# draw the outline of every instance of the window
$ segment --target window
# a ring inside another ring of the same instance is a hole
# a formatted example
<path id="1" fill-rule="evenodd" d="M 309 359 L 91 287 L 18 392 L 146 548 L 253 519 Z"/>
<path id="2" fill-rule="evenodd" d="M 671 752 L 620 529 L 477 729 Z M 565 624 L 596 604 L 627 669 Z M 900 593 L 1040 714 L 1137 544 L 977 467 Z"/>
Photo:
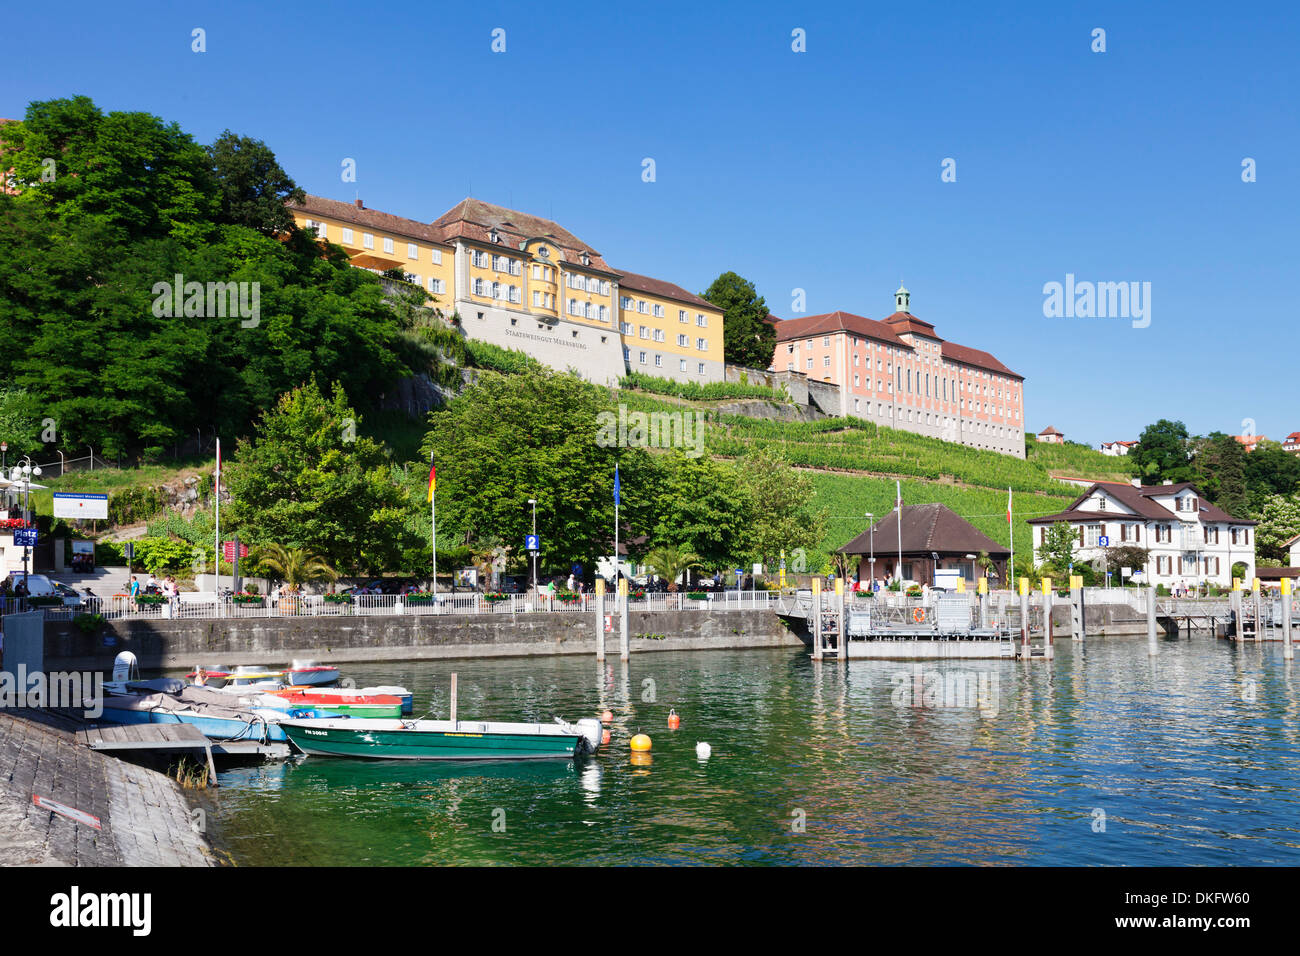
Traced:
<path id="1" fill-rule="evenodd" d="M 363 233 L 363 248 L 374 250 L 374 238 L 372 234 L 367 233 Z"/>
<path id="2" fill-rule="evenodd" d="M 509 271 L 512 276 L 522 276 L 522 263 L 518 260 L 508 259 Z"/>
<path id="3" fill-rule="evenodd" d="M 495 300 L 501 298 L 501 284 L 495 281 L 491 283 L 491 297 Z"/>
<path id="4" fill-rule="evenodd" d="M 442 250 L 438 249 L 433 249 L 431 252 L 431 262 L 434 264 L 442 264 Z"/>
<path id="5" fill-rule="evenodd" d="M 655 317 L 665 317 L 665 311 L 664 307 L 660 304 L 655 304 L 653 307 L 653 313 Z"/>
<path id="6" fill-rule="evenodd" d="M 472 253 L 472 265 L 476 267 L 486 267 L 488 263 L 488 257 L 486 253 L 476 249 Z"/>
<path id="7" fill-rule="evenodd" d="M 445 294 L 445 280 L 431 277 L 428 281 L 429 291 L 436 294 Z"/>
<path id="8" fill-rule="evenodd" d="M 629 297 L 623 295 L 620 299 L 620 306 L 622 309 L 629 310 L 633 308 L 633 300 Z"/>
<path id="9" fill-rule="evenodd" d="M 407 243 L 407 249 L 408 259 L 418 260 L 419 256 L 417 244 L 412 243 Z"/>
<path id="10" fill-rule="evenodd" d="M 683 347 L 689 347 L 689 336 L 680 333 L 677 337 L 677 342 L 678 346 Z"/>
<path id="11" fill-rule="evenodd" d="M 394 253 L 394 240 L 388 237 L 384 237 L 383 242 L 383 252 L 390 254 Z"/>
<path id="12" fill-rule="evenodd" d="M 624 345 L 623 349 L 623 353 L 625 362 L 630 361 L 630 351 L 628 347 Z"/>
<path id="13" fill-rule="evenodd" d="M 631 323 L 625 322 L 620 322 L 620 333 L 627 335 L 632 335 L 634 331 L 634 328 Z"/>
<path id="14" fill-rule="evenodd" d="M 697 338 L 696 343 L 697 349 L 703 351 L 707 351 L 708 348 L 707 339 L 703 338 Z"/>
<path id="15" fill-rule="evenodd" d="M 647 339 L 651 336 L 649 334 L 650 330 L 645 326 L 638 326 L 638 336 L 643 339 Z"/>
<path id="16" fill-rule="evenodd" d="M 688 371 L 687 360 L 683 359 L 679 359 L 679 371 L 685 373 Z"/>
<path id="17" fill-rule="evenodd" d="M 705 364 L 701 362 L 702 363 L 698 363 L 698 374 L 702 376 L 706 374 L 705 369 Z"/>
<path id="18" fill-rule="evenodd" d="M 517 286 L 511 284 L 508 288 L 508 298 L 511 303 L 521 303 L 521 289 Z"/>
<path id="19" fill-rule="evenodd" d="M 646 359 L 647 353 L 644 351 L 639 351 L 639 364 L 646 364 Z"/>
<path id="20" fill-rule="evenodd" d="M 810 371 L 813 367 L 813 360 L 810 356 L 806 361 L 806 368 Z"/>
<path id="21" fill-rule="evenodd" d="M 823 367 L 830 367 L 830 356 L 828 355 L 823 357 Z"/>
<path id="22" fill-rule="evenodd" d="M 532 264 L 532 278 L 535 280 L 540 280 L 541 276 L 541 266 L 538 264 Z"/>
<path id="23" fill-rule="evenodd" d="M 645 314 L 649 313 L 648 303 L 644 300 L 637 300 L 637 309 L 638 313 Z"/>
<path id="24" fill-rule="evenodd" d="M 473 294 L 481 296 L 483 294 L 483 281 L 479 278 L 475 278 L 473 281 Z"/>
<path id="25" fill-rule="evenodd" d="M 1099 547 L 1099 539 L 1101 535 L 1102 525 L 1098 524 L 1089 524 L 1086 529 L 1086 547 Z"/>
<path id="26" fill-rule="evenodd" d="M 532 296 L 532 303 L 534 307 L 541 307 L 541 293 L 535 290 L 534 289 Z"/>
<path id="27" fill-rule="evenodd" d="M 823 340 L 823 347 L 829 347 L 830 343 L 829 336 L 824 336 L 822 342 Z"/>
<path id="28" fill-rule="evenodd" d="M 679 322 L 683 323 L 687 323 L 689 321 L 688 314 L 686 310 L 679 310 Z"/>
<path id="29" fill-rule="evenodd" d="M 354 238 L 353 229 L 344 227 L 342 230 L 342 240 L 344 244 L 350 245 L 354 243 Z"/>
<path id="30" fill-rule="evenodd" d="M 706 315 L 701 313 L 697 313 L 697 319 L 696 323 L 698 327 L 708 327 L 708 320 Z"/>
<path id="31" fill-rule="evenodd" d="M 609 314 L 608 307 L 602 304 L 598 308 L 598 317 L 599 321 L 608 323 L 609 319 Z"/>
<path id="32" fill-rule="evenodd" d="M 659 342 L 665 341 L 665 332 L 661 329 L 657 328 L 653 330 L 653 337 L 654 341 Z"/>
<path id="33" fill-rule="evenodd" d="M 655 367 L 660 368 L 662 367 L 662 354 L 656 354 L 654 358 L 654 363 Z"/>

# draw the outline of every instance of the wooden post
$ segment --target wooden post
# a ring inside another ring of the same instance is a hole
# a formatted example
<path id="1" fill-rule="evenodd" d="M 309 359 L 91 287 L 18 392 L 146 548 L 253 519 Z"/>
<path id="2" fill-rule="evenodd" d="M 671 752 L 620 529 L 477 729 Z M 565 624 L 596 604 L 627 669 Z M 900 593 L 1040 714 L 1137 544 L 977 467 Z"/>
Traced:
<path id="1" fill-rule="evenodd" d="M 625 661 L 629 660 L 630 650 L 628 614 L 629 610 L 628 581 L 626 577 L 619 578 L 618 600 L 620 620 L 620 660 Z"/>
<path id="2" fill-rule="evenodd" d="M 1294 660 L 1294 653 L 1291 630 L 1292 606 L 1292 599 L 1291 579 L 1284 577 L 1280 580 L 1281 588 L 1281 602 L 1283 645 L 1283 654 L 1284 660 Z"/>
<path id="3" fill-rule="evenodd" d="M 1073 641 L 1082 641 L 1084 637 L 1083 590 L 1083 579 L 1081 575 L 1072 575 L 1070 579 L 1071 607 L 1071 637 Z"/>
<path id="4" fill-rule="evenodd" d="M 1244 640 L 1244 629 L 1242 619 L 1242 613 L 1243 607 L 1240 578 L 1234 578 L 1231 596 L 1231 606 L 1234 625 L 1234 640 L 1239 643 Z"/>
<path id="5" fill-rule="evenodd" d="M 822 621 L 821 578 L 815 575 L 812 580 L 813 608 L 813 659 L 820 661 L 823 656 Z"/>
<path id="6" fill-rule="evenodd" d="M 981 629 L 988 628 L 988 605 L 989 599 L 988 590 L 988 578 L 985 576 L 979 579 L 977 588 L 978 592 L 979 612 L 979 625 Z"/>
<path id="7" fill-rule="evenodd" d="M 454 671 L 450 676 L 450 720 L 454 726 L 458 728 L 457 710 L 458 704 L 458 675 Z"/>
<path id="8" fill-rule="evenodd" d="M 1024 659 L 1028 659 L 1031 655 L 1030 636 L 1030 601 L 1029 597 L 1030 581 L 1028 577 L 1020 577 L 1019 582 L 1020 610 L 1021 620 L 1021 654 Z"/>
<path id="9" fill-rule="evenodd" d="M 1042 580 L 1044 625 L 1044 658 L 1050 660 L 1054 657 L 1053 642 L 1052 606 L 1053 602 L 1052 579 L 1045 576 Z"/>
<path id="10" fill-rule="evenodd" d="M 596 657 L 598 661 L 605 661 L 605 622 L 604 618 L 605 596 L 605 581 L 602 576 L 597 575 L 595 582 L 596 641 Z"/>
<path id="11" fill-rule="evenodd" d="M 1260 643 L 1263 639 L 1263 614 L 1262 589 L 1260 580 L 1257 576 L 1253 581 L 1254 629 L 1254 640 Z"/>
<path id="12" fill-rule="evenodd" d="M 1147 625 L 1148 647 L 1149 656 L 1157 656 L 1159 652 L 1156 630 L 1157 630 L 1156 611 L 1157 596 L 1156 587 L 1152 586 L 1149 590 L 1149 597 L 1147 611 Z"/>

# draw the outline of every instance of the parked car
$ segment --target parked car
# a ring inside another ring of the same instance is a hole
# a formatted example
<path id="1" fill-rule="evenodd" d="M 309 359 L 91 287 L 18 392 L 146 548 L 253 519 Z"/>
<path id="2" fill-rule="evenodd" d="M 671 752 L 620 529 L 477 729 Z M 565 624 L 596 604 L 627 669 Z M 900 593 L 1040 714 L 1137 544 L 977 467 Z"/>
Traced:
<path id="1" fill-rule="evenodd" d="M 77 607 L 83 605 L 83 596 L 69 585 L 51 580 L 48 576 L 41 574 L 30 574 L 12 573 L 7 577 L 9 594 L 13 594 L 17 585 L 25 579 L 29 596 L 38 597 L 62 597 L 64 606 Z"/>

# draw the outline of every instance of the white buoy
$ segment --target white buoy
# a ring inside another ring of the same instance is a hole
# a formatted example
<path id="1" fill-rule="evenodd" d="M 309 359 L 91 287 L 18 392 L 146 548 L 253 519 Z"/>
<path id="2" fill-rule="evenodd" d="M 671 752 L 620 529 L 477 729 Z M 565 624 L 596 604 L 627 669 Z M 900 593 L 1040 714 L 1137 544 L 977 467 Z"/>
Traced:
<path id="1" fill-rule="evenodd" d="M 696 747 L 696 751 L 697 757 L 701 760 L 708 760 L 711 755 L 711 745 L 705 742 L 697 742 Z"/>

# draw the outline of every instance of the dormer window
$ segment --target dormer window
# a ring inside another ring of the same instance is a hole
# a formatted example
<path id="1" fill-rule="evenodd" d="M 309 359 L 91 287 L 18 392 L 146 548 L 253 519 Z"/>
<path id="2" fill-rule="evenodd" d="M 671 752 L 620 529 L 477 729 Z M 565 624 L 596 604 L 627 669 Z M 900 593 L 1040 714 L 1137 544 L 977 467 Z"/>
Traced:
<path id="1" fill-rule="evenodd" d="M 590 262 L 591 262 L 589 254 L 586 251 L 582 252 L 580 257 L 581 261 L 584 266 L 590 266 Z"/>
<path id="2" fill-rule="evenodd" d="M 495 228 L 490 230 L 490 241 L 494 243 L 500 244 L 502 240 L 498 232 Z"/>

